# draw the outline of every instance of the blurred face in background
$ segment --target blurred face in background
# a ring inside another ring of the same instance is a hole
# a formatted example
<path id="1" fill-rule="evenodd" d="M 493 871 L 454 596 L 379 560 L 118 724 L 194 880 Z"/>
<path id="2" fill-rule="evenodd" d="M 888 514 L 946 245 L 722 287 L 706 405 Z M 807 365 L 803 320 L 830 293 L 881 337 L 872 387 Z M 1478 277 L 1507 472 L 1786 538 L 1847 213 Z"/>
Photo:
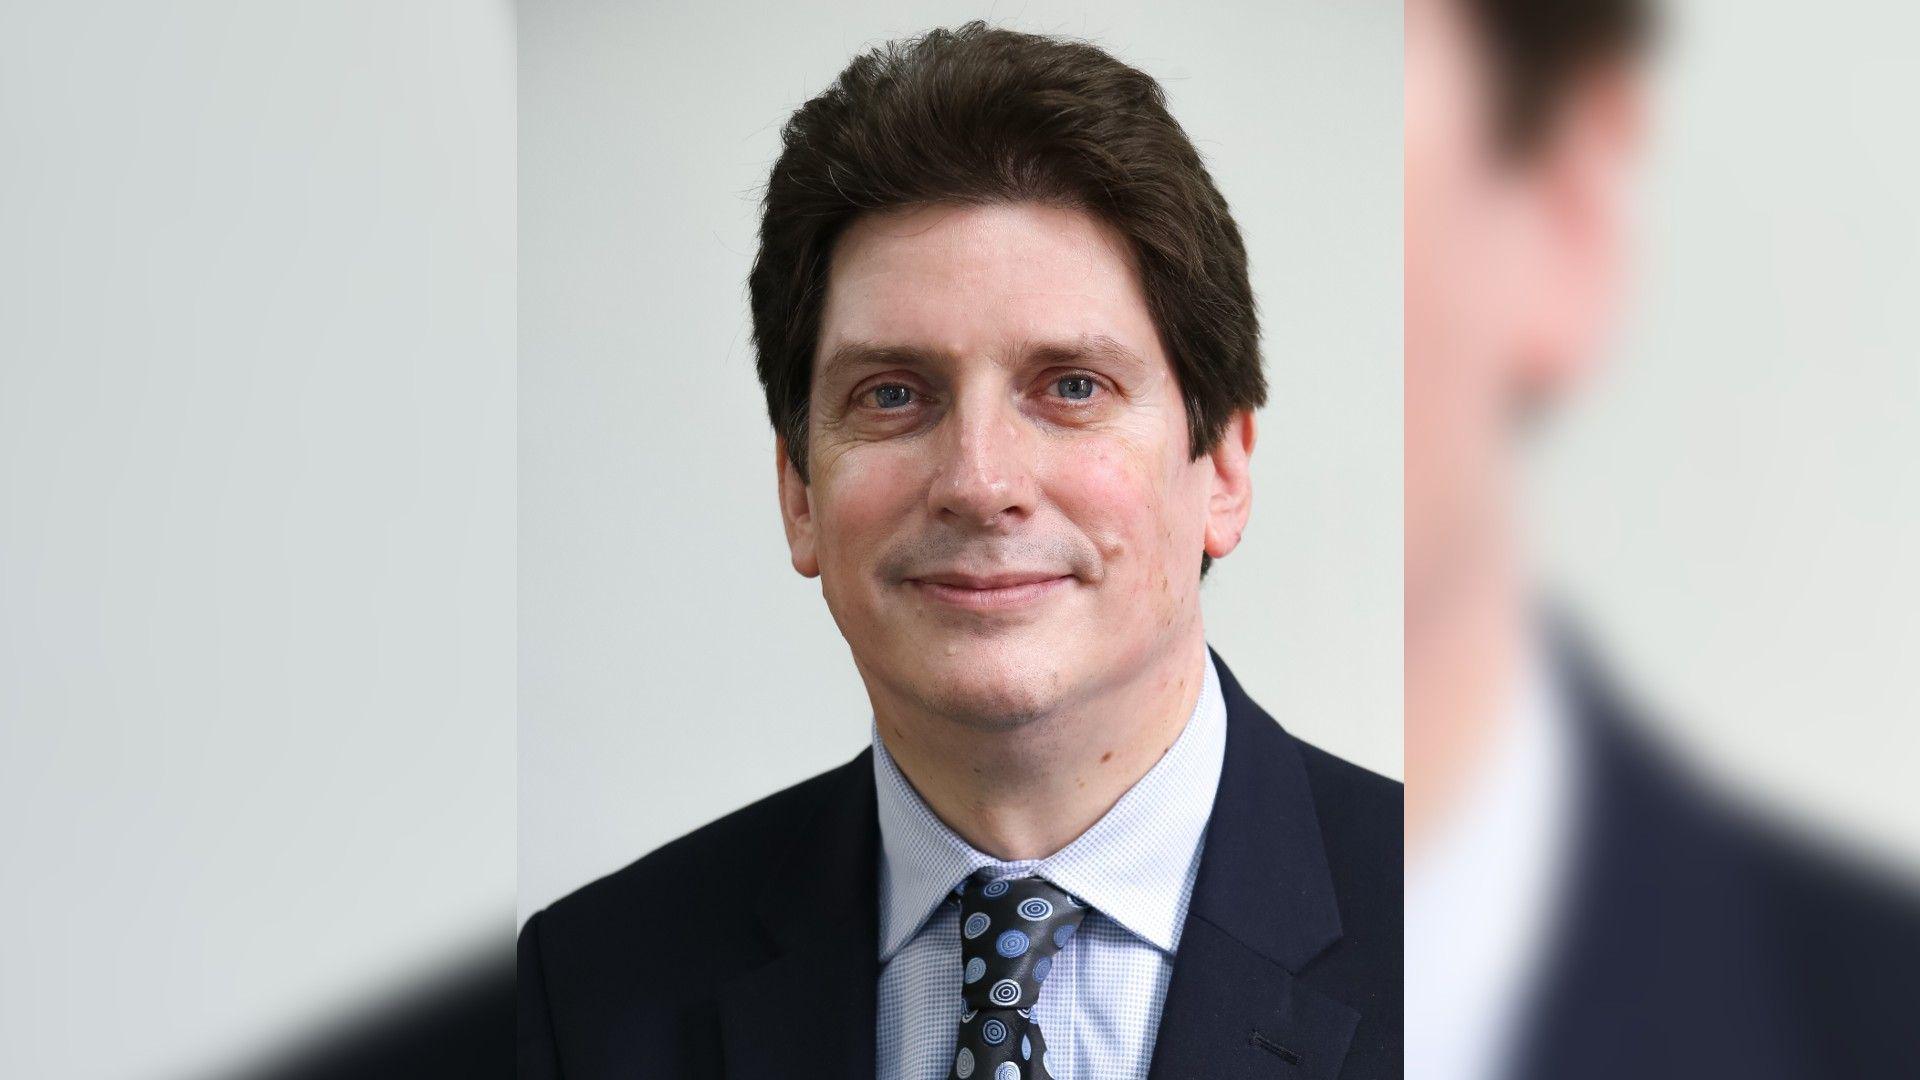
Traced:
<path id="1" fill-rule="evenodd" d="M 1632 80 L 1623 71 L 1597 70 L 1576 80 L 1542 136 L 1518 151 L 1502 142 L 1495 70 L 1461 0 L 1408 0 L 1405 9 L 1405 560 L 1408 633 L 1483 575 L 1487 561 L 1511 559 L 1515 444 L 1525 421 L 1564 391 L 1593 357 L 1618 288 L 1627 172 L 1633 146 Z"/>
<path id="2" fill-rule="evenodd" d="M 1013 726 L 1159 671 L 1155 662 L 1201 640 L 1198 589 L 1202 551 L 1221 557 L 1236 544 L 1247 513 L 1246 458 L 1252 442 L 1251 418 L 1236 418 L 1215 453 L 1191 460 L 1184 402 L 1121 235 L 1078 209 L 1024 204 L 915 207 L 859 217 L 835 247 L 812 386 L 808 479 L 782 465 L 782 501 L 795 568 L 820 577 L 826 600 L 874 696 L 982 726 Z"/>

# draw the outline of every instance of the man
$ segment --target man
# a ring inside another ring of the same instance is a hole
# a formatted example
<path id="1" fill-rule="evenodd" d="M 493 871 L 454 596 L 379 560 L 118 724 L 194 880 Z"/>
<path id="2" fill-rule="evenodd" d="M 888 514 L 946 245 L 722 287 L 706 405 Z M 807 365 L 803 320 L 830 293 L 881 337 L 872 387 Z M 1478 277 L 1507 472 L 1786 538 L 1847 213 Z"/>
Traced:
<path id="1" fill-rule="evenodd" d="M 863 54 L 790 120 L 769 184 L 750 294 L 759 369 L 777 436 L 778 496 L 794 569 L 817 578 L 873 703 L 873 745 L 850 762 L 701 829 L 536 914 L 520 936 L 521 1068 L 525 1076 L 1008 1078 L 1395 1076 L 1400 1072 L 1400 802 L 1398 785 L 1292 739 L 1249 699 L 1204 641 L 1198 587 L 1210 561 L 1233 551 L 1249 518 L 1253 411 L 1265 398 L 1244 249 L 1226 205 L 1151 79 L 1091 46 L 969 25 Z"/>
<path id="2" fill-rule="evenodd" d="M 1637 152 L 1639 67 L 1650 14 L 1641 0 L 1580 0 L 1554 5 L 1499 0 L 1415 0 L 1406 7 L 1406 719 L 1411 851 L 1407 917 L 1408 1049 L 1413 1075 L 1444 1080 L 1519 1077 L 1920 1075 L 1909 1011 L 1920 995 L 1920 949 L 1905 899 L 1721 805 L 1658 748 L 1561 618 L 1539 611 L 1527 572 L 1515 478 L 1524 431 L 1572 389 L 1597 354 L 1621 277 L 1627 186 Z"/>

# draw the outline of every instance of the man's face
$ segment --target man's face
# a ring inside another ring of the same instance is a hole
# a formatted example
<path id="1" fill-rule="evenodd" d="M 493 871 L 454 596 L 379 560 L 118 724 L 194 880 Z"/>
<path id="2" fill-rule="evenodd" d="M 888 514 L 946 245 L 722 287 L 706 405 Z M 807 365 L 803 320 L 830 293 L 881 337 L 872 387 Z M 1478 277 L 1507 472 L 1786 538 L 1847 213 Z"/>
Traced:
<path id="1" fill-rule="evenodd" d="M 1405 11 L 1404 233 L 1404 420 L 1405 578 L 1410 622 L 1450 568 L 1490 542 L 1489 531 L 1498 529 L 1506 474 L 1509 387 L 1520 303 L 1512 285 L 1518 242 L 1512 213 L 1507 212 L 1494 162 L 1488 71 L 1474 47 L 1456 0 L 1410 0 Z"/>
<path id="2" fill-rule="evenodd" d="M 1578 80 L 1542 142 L 1519 157 L 1502 153 L 1496 132 L 1493 72 L 1460 0 L 1412 0 L 1406 5 L 1404 162 L 1405 302 L 1405 576 L 1410 627 L 1429 608 L 1446 607 L 1446 597 L 1484 553 L 1499 551 L 1511 525 L 1517 435 L 1527 414 L 1568 388 L 1592 359 L 1617 290 L 1625 181 L 1634 146 L 1630 73 L 1597 71 Z"/>
<path id="3" fill-rule="evenodd" d="M 1147 658 L 1199 633 L 1198 576 L 1202 550 L 1224 556 L 1245 524 L 1245 494 L 1219 475 L 1222 460 L 1243 489 L 1251 420 L 1237 420 L 1221 451 L 1191 461 L 1181 391 L 1148 310 L 1124 238 L 1085 212 L 1023 203 L 968 207 L 926 205 L 858 218 L 835 246 L 812 384 L 808 483 L 782 460 L 781 494 L 795 569 L 820 576 L 826 601 L 871 689 L 969 723 L 1006 726 L 1100 694 L 1148 671 Z"/>

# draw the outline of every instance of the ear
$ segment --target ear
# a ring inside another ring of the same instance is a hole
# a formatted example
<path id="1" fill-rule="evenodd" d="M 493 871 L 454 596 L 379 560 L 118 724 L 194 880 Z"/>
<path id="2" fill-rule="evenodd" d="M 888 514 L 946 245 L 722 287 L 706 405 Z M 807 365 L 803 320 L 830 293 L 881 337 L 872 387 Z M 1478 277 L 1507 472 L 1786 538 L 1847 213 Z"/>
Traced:
<path id="1" fill-rule="evenodd" d="M 1531 165 L 1531 271 L 1521 356 L 1522 389 L 1529 400 L 1551 400 L 1585 376 L 1599 353 L 1623 289 L 1632 176 L 1641 145 L 1644 108 L 1642 79 L 1636 70 L 1623 66 L 1591 72 L 1576 86 L 1554 120 L 1553 129 Z"/>
<path id="2" fill-rule="evenodd" d="M 776 437 L 775 453 L 779 501 L 793 568 L 804 577 L 817 577 L 820 571 L 816 550 L 809 488 L 790 459 L 784 437 Z"/>
<path id="3" fill-rule="evenodd" d="M 1215 445 L 1204 460 L 1209 464 L 1209 499 L 1204 551 L 1214 559 L 1224 558 L 1237 547 L 1250 515 L 1251 499 L 1250 459 L 1255 445 L 1256 427 L 1252 411 L 1242 410 L 1233 414 Z"/>

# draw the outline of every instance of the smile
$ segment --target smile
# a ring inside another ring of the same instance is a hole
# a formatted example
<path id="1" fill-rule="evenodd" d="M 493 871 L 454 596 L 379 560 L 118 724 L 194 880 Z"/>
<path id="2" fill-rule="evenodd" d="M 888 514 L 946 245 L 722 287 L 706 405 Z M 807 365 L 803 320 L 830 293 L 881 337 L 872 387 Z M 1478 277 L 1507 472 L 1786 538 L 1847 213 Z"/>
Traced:
<path id="1" fill-rule="evenodd" d="M 907 579 L 907 583 L 924 596 L 938 602 L 973 611 L 992 611 L 1018 608 L 1038 601 L 1064 587 L 1073 580 L 1071 576 L 1044 577 L 1032 575 L 984 578 L 940 575 L 936 577 Z"/>

